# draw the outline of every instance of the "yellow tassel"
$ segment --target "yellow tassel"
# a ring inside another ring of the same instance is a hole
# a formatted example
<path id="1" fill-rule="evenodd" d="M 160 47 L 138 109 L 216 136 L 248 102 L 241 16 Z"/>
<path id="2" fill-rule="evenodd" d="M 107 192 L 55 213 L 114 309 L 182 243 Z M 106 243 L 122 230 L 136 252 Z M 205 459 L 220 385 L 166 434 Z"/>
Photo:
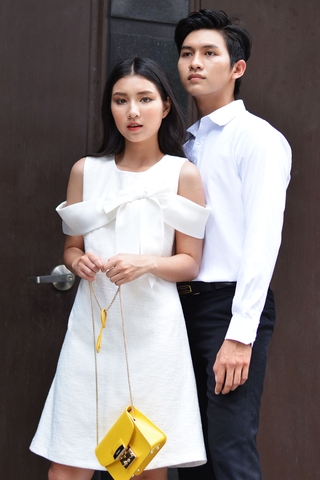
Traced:
<path id="1" fill-rule="evenodd" d="M 101 325 L 100 332 L 97 341 L 96 346 L 96 350 L 99 354 L 101 347 L 102 340 L 103 330 L 105 328 L 108 316 L 108 313 L 106 309 L 104 308 L 105 309 L 101 309 L 100 313 Z"/>

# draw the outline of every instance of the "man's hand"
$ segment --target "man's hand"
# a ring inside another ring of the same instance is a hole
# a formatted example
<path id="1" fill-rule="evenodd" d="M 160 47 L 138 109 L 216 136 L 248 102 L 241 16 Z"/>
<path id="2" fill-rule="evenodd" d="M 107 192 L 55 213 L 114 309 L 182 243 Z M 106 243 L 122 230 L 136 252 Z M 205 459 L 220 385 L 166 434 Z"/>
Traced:
<path id="1" fill-rule="evenodd" d="M 248 377 L 249 367 L 251 358 L 252 348 L 250 344 L 246 345 L 237 341 L 231 340 L 225 340 L 222 345 L 216 357 L 216 360 L 213 366 L 213 371 L 215 375 L 216 385 L 215 390 L 215 394 L 220 394 L 218 393 L 226 394 L 236 389 L 239 385 L 243 385 L 246 381 Z"/>

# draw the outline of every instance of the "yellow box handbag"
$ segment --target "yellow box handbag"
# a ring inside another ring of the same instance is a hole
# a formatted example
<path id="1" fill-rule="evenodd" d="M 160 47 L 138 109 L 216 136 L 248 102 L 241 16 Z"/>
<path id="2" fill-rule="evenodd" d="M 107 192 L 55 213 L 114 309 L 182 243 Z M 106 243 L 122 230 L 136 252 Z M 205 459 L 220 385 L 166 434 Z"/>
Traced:
<path id="1" fill-rule="evenodd" d="M 166 441 L 166 437 L 163 432 L 136 408 L 129 406 L 118 419 L 113 426 L 98 445 L 95 450 L 96 455 L 101 465 L 105 466 L 112 477 L 116 480 L 129 480 L 132 476 L 141 474 L 145 468 L 159 451 Z"/>
<path id="2" fill-rule="evenodd" d="M 122 308 L 122 301 L 120 288 L 119 286 L 108 308 L 102 309 L 96 296 L 92 283 L 90 283 L 90 295 L 94 341 L 96 384 L 96 423 L 97 445 L 95 453 L 100 464 L 105 467 L 114 480 L 128 480 L 133 476 L 141 474 L 147 466 L 164 445 L 166 441 L 166 436 L 162 431 L 133 405 L 129 369 L 128 358 L 124 325 L 124 320 Z M 97 360 L 96 356 L 101 347 L 103 327 L 105 329 L 108 311 L 112 305 L 119 292 L 123 338 L 125 351 L 129 392 L 131 404 L 120 416 L 108 432 L 99 443 L 98 439 L 98 383 Z M 97 343 L 95 339 L 95 328 L 93 308 L 93 294 L 100 309 L 101 321 L 101 328 Z"/>

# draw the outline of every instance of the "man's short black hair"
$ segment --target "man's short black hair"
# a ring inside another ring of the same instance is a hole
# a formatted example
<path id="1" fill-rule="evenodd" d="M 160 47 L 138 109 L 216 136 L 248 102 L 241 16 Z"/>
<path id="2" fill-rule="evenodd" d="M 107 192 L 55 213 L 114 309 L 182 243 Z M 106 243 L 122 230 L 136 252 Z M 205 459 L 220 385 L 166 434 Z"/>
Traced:
<path id="1" fill-rule="evenodd" d="M 207 29 L 219 30 L 225 39 L 230 58 L 230 62 L 231 68 L 238 60 L 243 60 L 247 62 L 250 56 L 252 43 L 250 35 L 242 26 L 237 24 L 229 18 L 223 10 L 217 11 L 206 9 L 191 13 L 187 17 L 180 20 L 175 29 L 175 41 L 179 54 L 180 54 L 183 43 L 186 37 L 194 30 Z M 236 79 L 234 93 L 235 98 L 239 93 L 242 77 Z"/>

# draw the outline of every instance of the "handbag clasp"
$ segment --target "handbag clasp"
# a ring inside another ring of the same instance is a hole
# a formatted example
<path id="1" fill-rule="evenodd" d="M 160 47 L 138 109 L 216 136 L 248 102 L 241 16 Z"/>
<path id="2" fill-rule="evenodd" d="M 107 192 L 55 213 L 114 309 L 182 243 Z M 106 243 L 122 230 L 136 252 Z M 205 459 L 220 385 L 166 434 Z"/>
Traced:
<path id="1" fill-rule="evenodd" d="M 124 467 L 126 469 L 130 468 L 129 467 L 137 457 L 136 456 L 132 449 L 129 446 L 123 450 L 118 458 L 119 458 L 120 462 Z"/>

